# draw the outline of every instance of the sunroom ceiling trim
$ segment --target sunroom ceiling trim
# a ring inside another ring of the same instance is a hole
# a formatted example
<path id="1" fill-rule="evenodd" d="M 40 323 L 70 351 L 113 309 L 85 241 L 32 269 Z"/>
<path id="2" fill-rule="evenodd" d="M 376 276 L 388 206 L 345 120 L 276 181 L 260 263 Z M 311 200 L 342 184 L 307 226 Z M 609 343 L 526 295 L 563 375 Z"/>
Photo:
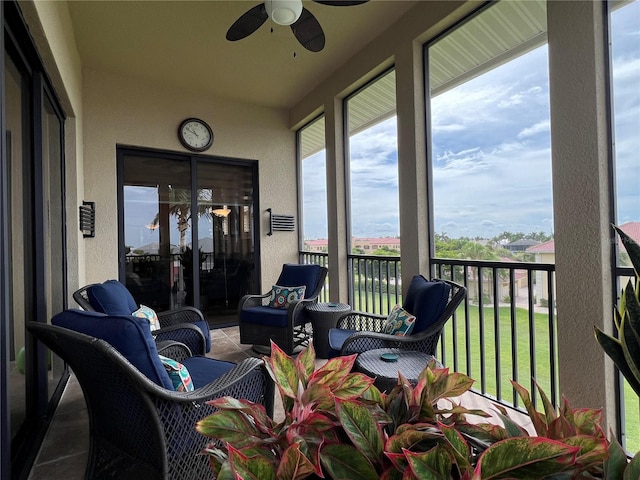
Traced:
<path id="1" fill-rule="evenodd" d="M 547 39 L 546 0 L 514 1 L 503 0 L 495 3 L 487 8 L 464 28 L 457 28 L 438 39 L 429 49 L 429 87 L 432 96 L 436 96 L 546 43 Z M 395 73 L 392 71 L 369 86 L 349 103 L 349 135 L 354 135 L 396 114 Z M 325 149 L 324 122 L 322 128 L 310 129 L 301 148 L 302 159 Z"/>

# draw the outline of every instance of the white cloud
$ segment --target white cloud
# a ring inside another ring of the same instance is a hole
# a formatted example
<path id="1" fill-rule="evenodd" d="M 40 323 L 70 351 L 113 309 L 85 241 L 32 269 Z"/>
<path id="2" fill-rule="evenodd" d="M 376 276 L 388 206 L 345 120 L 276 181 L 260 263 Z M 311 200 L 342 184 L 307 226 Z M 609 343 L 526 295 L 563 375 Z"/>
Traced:
<path id="1" fill-rule="evenodd" d="M 540 133 L 548 133 L 550 130 L 550 121 L 548 118 L 537 123 L 530 127 L 524 129 L 516 136 L 519 138 L 525 138 L 530 137 L 536 135 Z"/>

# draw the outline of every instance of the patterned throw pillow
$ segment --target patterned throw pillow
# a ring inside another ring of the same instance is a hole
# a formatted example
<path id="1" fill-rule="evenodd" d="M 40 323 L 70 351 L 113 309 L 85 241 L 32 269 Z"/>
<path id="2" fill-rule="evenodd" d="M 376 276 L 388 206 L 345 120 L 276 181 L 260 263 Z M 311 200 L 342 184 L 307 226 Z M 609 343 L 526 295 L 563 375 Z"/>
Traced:
<path id="1" fill-rule="evenodd" d="M 161 328 L 156 312 L 152 309 L 144 305 L 140 305 L 140 308 L 132 313 L 132 315 L 138 317 L 143 318 L 147 318 L 150 323 L 150 327 L 151 331 L 157 330 Z"/>
<path id="2" fill-rule="evenodd" d="M 184 392 L 193 391 L 194 389 L 193 383 L 190 375 L 186 367 L 180 363 L 170 358 L 159 355 L 159 357 L 173 384 L 175 391 Z"/>
<path id="3" fill-rule="evenodd" d="M 304 297 L 306 286 L 289 287 L 273 285 L 269 302 L 269 306 L 275 308 L 288 308 L 289 304 L 295 301 L 302 300 Z"/>
<path id="4" fill-rule="evenodd" d="M 397 304 L 392 310 L 387 318 L 383 332 L 392 335 L 401 336 L 410 335 L 414 327 L 416 318 Z"/>

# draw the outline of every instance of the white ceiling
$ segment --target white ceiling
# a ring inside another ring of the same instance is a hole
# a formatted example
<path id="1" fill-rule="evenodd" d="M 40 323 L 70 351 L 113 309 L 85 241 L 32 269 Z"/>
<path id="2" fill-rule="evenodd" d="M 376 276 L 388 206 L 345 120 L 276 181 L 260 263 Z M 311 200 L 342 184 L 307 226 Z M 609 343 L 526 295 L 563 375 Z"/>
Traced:
<path id="1" fill-rule="evenodd" d="M 326 46 L 320 53 L 306 51 L 297 41 L 289 28 L 274 24 L 272 33 L 270 19 L 250 36 L 237 42 L 228 42 L 224 36 L 232 23 L 245 12 L 261 2 L 240 0 L 230 1 L 72 1 L 68 3 L 78 47 L 83 65 L 172 86 L 271 107 L 291 108 L 311 90 L 414 5 L 416 1 L 392 0 L 373 0 L 362 5 L 343 7 L 328 6 L 305 0 L 303 5 L 316 16 L 325 32 Z"/>

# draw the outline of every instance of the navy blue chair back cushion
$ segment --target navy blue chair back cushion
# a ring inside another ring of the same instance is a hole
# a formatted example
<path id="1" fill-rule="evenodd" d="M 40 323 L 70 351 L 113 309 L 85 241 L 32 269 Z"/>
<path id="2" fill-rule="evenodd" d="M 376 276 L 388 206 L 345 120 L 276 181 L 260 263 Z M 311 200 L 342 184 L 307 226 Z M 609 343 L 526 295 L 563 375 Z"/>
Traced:
<path id="1" fill-rule="evenodd" d="M 430 281 L 419 275 L 415 275 L 411 282 L 405 299 L 402 307 L 416 317 L 416 322 L 412 334 L 416 334 L 426 329 L 437 320 L 444 311 L 448 302 L 451 288 L 447 283 L 439 281 Z"/>
<path id="2" fill-rule="evenodd" d="M 129 314 L 123 315 L 107 315 L 102 313 L 78 310 L 66 310 L 52 317 L 52 324 L 104 340 L 110 344 L 141 372 L 151 380 L 162 387 L 173 390 L 173 385 L 166 371 L 159 358 L 155 342 L 151 333 L 148 319 L 135 317 Z"/>
<path id="3" fill-rule="evenodd" d="M 318 265 L 290 264 L 284 264 L 282 271 L 275 285 L 292 287 L 304 285 L 306 287 L 305 298 L 309 297 L 316 291 L 320 277 L 322 273 L 322 267 Z"/>
<path id="4" fill-rule="evenodd" d="M 103 283 L 95 285 L 88 289 L 87 294 L 90 302 L 94 309 L 99 312 L 111 315 L 129 315 L 139 308 L 130 292 L 123 284 L 116 280 L 108 280 Z"/>

